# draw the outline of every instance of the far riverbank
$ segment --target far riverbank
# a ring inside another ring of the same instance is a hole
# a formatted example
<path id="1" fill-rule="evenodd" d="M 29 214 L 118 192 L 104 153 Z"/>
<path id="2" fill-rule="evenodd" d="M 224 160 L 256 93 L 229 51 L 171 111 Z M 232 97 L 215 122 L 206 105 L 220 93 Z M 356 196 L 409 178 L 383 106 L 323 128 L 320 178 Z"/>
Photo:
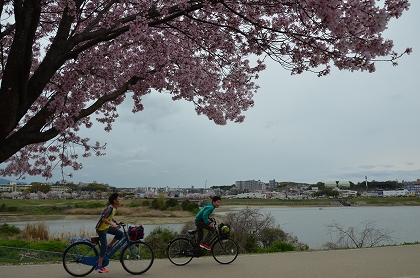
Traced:
<path id="1" fill-rule="evenodd" d="M 119 214 L 117 211 L 116 219 L 123 222 L 130 223 L 140 223 L 146 225 L 176 224 L 183 224 L 194 220 L 194 214 L 187 212 L 181 215 L 173 216 L 175 215 L 153 216 L 136 216 L 130 215 L 130 216 Z M 73 214 L 47 215 L 32 215 L 10 214 L 5 214 L 0 213 L 0 224 L 13 222 L 36 221 L 66 220 L 97 220 L 99 215 L 100 214 L 81 214 L 77 215 Z M 250 206 L 246 205 L 225 205 L 218 208 L 215 212 L 217 213 L 221 212 L 225 213 L 235 209 L 248 207 L 253 208 L 262 208 L 275 207 L 273 206 L 260 206 L 254 205 Z M 282 207 L 280 206 L 274 206 L 277 207 Z"/>
<path id="2" fill-rule="evenodd" d="M 0 212 L 0 224 L 11 222 L 34 221 L 63 220 L 96 220 L 103 208 L 89 209 L 77 209 L 67 210 L 67 208 L 74 207 L 78 204 L 82 203 L 103 203 L 104 208 L 106 205 L 106 200 L 99 200 L 0 200 L 0 205 L 4 204 L 8 207 L 16 207 L 16 212 Z M 133 204 L 141 204 L 141 199 L 123 200 L 121 207 L 118 210 L 116 217 L 119 221 L 123 221 L 129 223 L 141 223 L 147 225 L 174 224 L 182 224 L 193 220 L 195 214 L 185 211 L 165 211 L 153 210 L 146 207 L 133 207 Z M 266 208 L 307 207 L 323 208 L 324 207 L 342 207 L 341 203 L 333 199 L 289 200 L 267 199 L 222 199 L 222 206 L 214 212 L 227 212 L 233 209 L 244 208 L 248 207 L 253 208 Z M 420 206 L 420 197 L 382 197 L 378 198 L 354 198 L 348 200 L 351 206 Z M 37 212 L 33 214 L 27 212 L 29 207 L 32 212 L 37 207 Z M 39 207 L 46 207 L 42 212 L 38 210 Z M 51 208 L 60 209 L 53 213 Z"/>

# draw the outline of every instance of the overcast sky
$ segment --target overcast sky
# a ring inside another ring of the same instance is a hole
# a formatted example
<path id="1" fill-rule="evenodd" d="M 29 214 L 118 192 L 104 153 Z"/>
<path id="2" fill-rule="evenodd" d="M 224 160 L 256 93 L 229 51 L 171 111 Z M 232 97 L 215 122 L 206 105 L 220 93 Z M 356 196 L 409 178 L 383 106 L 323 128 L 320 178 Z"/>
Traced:
<path id="1" fill-rule="evenodd" d="M 311 183 L 324 182 L 329 179 L 339 180 L 344 179 L 357 183 L 365 179 L 378 181 L 397 180 L 413 181 L 420 178 L 420 76 L 419 72 L 420 58 L 420 2 L 412 0 L 410 10 L 399 19 L 392 21 L 384 37 L 394 39 L 395 51 L 402 52 L 407 47 L 413 47 L 413 54 L 400 58 L 398 67 L 394 67 L 389 63 L 378 63 L 376 73 L 339 71 L 334 69 L 329 76 L 319 78 L 309 72 L 295 77 L 274 63 L 270 63 L 257 82 L 261 87 L 255 97 L 255 106 L 245 113 L 245 123 L 238 124 L 229 122 L 226 126 L 218 126 L 204 116 L 197 116 L 191 103 L 183 101 L 173 102 L 169 95 L 155 93 L 144 98 L 144 112 L 131 114 L 131 105 L 127 100 L 119 110 L 120 117 L 109 134 L 98 126 L 81 134 L 107 144 L 106 157 L 82 159 L 84 170 L 73 172 L 74 177 L 67 180 L 75 183 L 96 181 L 118 187 L 209 187 L 217 185 L 230 185 L 239 180 L 288 181 Z M 43 181 L 42 177 L 28 177 L 26 181 Z M 57 170 L 52 182 L 62 180 L 61 176 Z"/>

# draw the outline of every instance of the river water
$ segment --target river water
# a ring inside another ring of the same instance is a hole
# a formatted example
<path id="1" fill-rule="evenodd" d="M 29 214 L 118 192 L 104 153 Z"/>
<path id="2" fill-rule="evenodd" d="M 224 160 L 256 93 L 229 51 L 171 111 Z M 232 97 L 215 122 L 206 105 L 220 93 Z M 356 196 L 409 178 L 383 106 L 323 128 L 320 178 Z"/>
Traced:
<path id="1" fill-rule="evenodd" d="M 401 244 L 405 242 L 413 242 L 420 241 L 420 206 L 415 206 L 411 207 L 405 206 L 399 206 L 397 207 L 338 207 L 316 208 L 276 208 L 272 209 L 264 208 L 260 209 L 262 213 L 270 213 L 274 218 L 277 225 L 286 232 L 290 233 L 298 237 L 299 241 L 308 244 L 311 249 L 319 249 L 326 243 L 335 241 L 336 235 L 330 235 L 327 225 L 335 223 L 342 225 L 346 229 L 350 227 L 354 227 L 359 231 L 363 230 L 363 222 L 372 222 L 374 228 L 390 232 L 392 242 L 384 242 L 381 244 Z"/>
<path id="2" fill-rule="evenodd" d="M 372 222 L 375 229 L 391 232 L 392 242 L 384 242 L 381 244 L 401 244 L 405 242 L 413 242 L 420 241 L 420 207 L 399 206 L 397 207 L 335 207 L 313 208 L 260 208 L 261 213 L 265 214 L 269 214 L 273 216 L 277 225 L 286 232 L 296 236 L 300 242 L 307 244 L 312 249 L 320 249 L 327 242 L 334 241 L 336 235 L 330 235 L 327 226 L 334 223 L 341 224 L 344 228 L 355 227 L 360 231 L 363 227 L 362 222 Z M 95 235 L 94 227 L 97 221 L 89 220 L 53 220 L 51 221 L 45 221 L 49 228 L 50 233 L 58 235 L 64 233 L 78 234 L 82 231 Z M 179 232 L 182 228 L 184 224 L 166 224 L 159 227 L 168 228 Z M 23 228 L 29 222 L 8 222 L 8 224 Z M 159 225 L 144 225 L 146 235 Z"/>

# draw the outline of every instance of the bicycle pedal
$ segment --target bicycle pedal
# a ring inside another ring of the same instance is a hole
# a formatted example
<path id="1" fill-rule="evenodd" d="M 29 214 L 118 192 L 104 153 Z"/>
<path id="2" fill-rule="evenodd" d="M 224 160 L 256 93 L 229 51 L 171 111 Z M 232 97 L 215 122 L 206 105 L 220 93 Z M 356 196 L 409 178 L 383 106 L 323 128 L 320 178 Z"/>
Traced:
<path id="1" fill-rule="evenodd" d="M 199 257 L 203 255 L 203 250 L 199 249 L 195 250 L 194 251 L 193 249 L 192 254 L 194 257 Z"/>

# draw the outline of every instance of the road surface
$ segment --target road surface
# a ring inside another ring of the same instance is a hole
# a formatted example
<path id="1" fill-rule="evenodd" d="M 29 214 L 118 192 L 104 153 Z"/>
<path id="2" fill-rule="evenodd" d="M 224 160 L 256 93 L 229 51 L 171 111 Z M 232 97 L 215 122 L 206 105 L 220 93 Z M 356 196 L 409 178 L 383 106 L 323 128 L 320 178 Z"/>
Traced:
<path id="1" fill-rule="evenodd" d="M 177 278 L 252 278 L 256 277 L 261 278 L 275 277 L 282 278 L 333 278 L 337 277 L 378 278 L 420 278 L 420 244 L 416 245 L 393 246 L 357 249 L 318 251 L 280 253 L 249 255 L 239 255 L 235 261 L 228 265 L 222 265 L 218 263 L 211 257 L 194 258 L 187 266 L 175 266 L 166 259 L 156 260 L 149 271 L 139 276 L 145 278 L 162 278 L 166 277 Z M 44 264 L 42 265 L 10 265 L 0 266 L 0 278 L 67 278 L 72 277 L 64 269 L 61 264 Z M 119 262 L 111 262 L 108 266 L 109 274 L 93 272 L 85 277 L 134 277 L 123 269 Z"/>

